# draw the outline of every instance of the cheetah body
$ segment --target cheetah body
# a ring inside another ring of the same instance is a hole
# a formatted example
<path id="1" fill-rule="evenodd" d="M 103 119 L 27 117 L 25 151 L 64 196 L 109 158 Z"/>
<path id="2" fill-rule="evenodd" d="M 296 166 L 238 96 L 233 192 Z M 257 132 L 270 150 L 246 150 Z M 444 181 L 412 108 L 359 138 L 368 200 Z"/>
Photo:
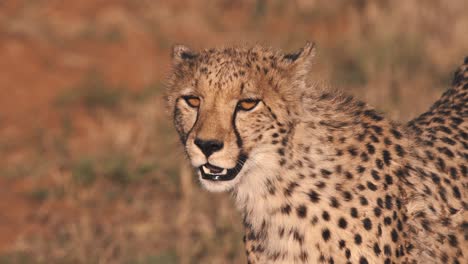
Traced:
<path id="1" fill-rule="evenodd" d="M 425 114 L 405 126 L 389 121 L 369 106 L 351 97 L 323 88 L 309 79 L 309 68 L 315 52 L 313 45 L 309 44 L 296 53 L 288 54 L 259 46 L 216 49 L 194 52 L 183 46 L 174 47 L 174 69 L 169 81 L 168 106 L 173 115 L 175 126 L 192 164 L 198 168 L 201 184 L 210 191 L 231 191 L 238 208 L 244 216 L 245 235 L 244 239 L 248 263 L 467 263 L 467 204 L 466 200 L 468 151 L 467 61 L 457 73 L 453 87 Z M 195 142 L 214 138 L 225 144 L 213 151 L 208 151 Z M 217 180 L 219 175 L 204 174 L 210 167 L 224 169 L 235 178 L 227 180 Z M 242 109 L 241 101 L 255 102 L 253 109 Z M 189 104 L 195 98 L 194 105 Z"/>

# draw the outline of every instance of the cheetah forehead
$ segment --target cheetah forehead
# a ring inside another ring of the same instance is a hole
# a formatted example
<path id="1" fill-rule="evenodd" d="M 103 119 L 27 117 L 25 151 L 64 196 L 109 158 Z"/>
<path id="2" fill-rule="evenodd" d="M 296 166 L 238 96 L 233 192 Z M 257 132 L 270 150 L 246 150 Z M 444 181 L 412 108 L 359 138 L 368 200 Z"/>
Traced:
<path id="1" fill-rule="evenodd" d="M 288 81 L 293 82 L 297 79 L 306 74 L 310 59 L 315 52 L 314 44 L 307 43 L 305 47 L 294 53 L 286 53 L 274 48 L 257 45 L 252 47 L 244 46 L 239 46 L 207 49 L 199 51 L 193 51 L 184 46 L 174 46 L 173 57 L 174 70 L 170 85 L 175 86 L 183 86 L 190 87 L 195 90 L 204 89 L 208 89 L 208 93 L 212 95 L 213 91 L 222 91 L 224 95 L 230 96 L 226 92 L 230 91 L 235 94 L 241 94 L 245 91 L 262 93 L 262 87 L 276 88 L 276 90 L 280 90 L 279 83 Z M 181 81 L 185 85 L 180 85 Z"/>
<path id="2" fill-rule="evenodd" d="M 200 53 L 197 59 L 196 67 L 194 77 L 194 82 L 203 81 L 211 87 L 215 88 L 232 89 L 241 93 L 246 88 L 254 88 L 257 86 L 245 87 L 252 82 L 259 82 L 268 72 L 273 73 L 274 70 L 277 74 L 283 69 L 280 64 L 281 60 L 281 54 L 273 49 L 263 48 L 251 48 L 229 47 L 231 48 L 213 49 L 204 50 Z"/>

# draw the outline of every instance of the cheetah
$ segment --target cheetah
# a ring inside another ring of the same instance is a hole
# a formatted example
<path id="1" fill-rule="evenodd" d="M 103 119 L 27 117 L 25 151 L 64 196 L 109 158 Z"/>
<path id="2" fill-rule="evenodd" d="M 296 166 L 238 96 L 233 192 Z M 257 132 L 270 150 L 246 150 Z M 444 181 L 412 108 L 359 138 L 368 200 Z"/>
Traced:
<path id="1" fill-rule="evenodd" d="M 368 105 L 341 92 L 324 87 L 314 80 L 311 68 L 316 51 L 314 44 L 308 43 L 297 52 L 288 53 L 262 46 L 239 46 L 195 51 L 183 45 L 175 45 L 172 52 L 173 68 L 168 80 L 167 106 L 185 151 L 203 187 L 211 192 L 230 192 L 237 208 L 242 213 L 245 230 L 244 242 L 248 263 L 468 263 L 467 167 L 468 162 L 468 58 L 457 73 L 454 84 L 428 112 L 405 125 L 390 121 Z"/>

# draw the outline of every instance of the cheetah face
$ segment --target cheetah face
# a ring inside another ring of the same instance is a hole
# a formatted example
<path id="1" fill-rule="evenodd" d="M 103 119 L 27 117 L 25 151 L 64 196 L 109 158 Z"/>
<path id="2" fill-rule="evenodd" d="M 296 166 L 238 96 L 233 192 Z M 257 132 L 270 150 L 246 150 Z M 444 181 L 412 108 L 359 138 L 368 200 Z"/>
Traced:
<path id="1" fill-rule="evenodd" d="M 297 111 L 297 105 L 291 104 L 288 100 L 296 100 L 290 91 L 283 91 L 283 87 L 293 81 L 291 71 L 298 68 L 295 63 L 305 48 L 299 54 L 283 55 L 269 50 L 251 49 L 236 49 L 206 50 L 197 54 L 183 46 L 176 46 L 173 51 L 174 69 L 169 82 L 170 93 L 168 97 L 169 110 L 173 115 L 174 124 L 192 164 L 198 171 L 199 178 L 203 186 L 211 191 L 225 191 L 234 189 L 251 170 L 265 166 L 265 161 L 271 162 L 278 158 L 272 144 L 278 144 L 280 135 L 286 131 L 287 124 L 291 119 L 291 113 Z M 311 44 L 307 53 L 311 53 L 313 47 Z"/>

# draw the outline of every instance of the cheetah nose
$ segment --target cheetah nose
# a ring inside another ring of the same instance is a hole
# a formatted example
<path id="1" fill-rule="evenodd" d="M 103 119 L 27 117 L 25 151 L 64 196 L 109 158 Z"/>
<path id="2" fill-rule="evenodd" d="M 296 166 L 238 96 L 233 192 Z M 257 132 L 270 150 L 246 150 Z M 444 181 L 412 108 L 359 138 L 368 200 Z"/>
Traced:
<path id="1" fill-rule="evenodd" d="M 204 140 L 197 138 L 196 138 L 194 142 L 200 149 L 205 155 L 207 157 L 208 157 L 215 152 L 220 150 L 223 148 L 224 144 L 223 142 L 216 140 Z"/>

